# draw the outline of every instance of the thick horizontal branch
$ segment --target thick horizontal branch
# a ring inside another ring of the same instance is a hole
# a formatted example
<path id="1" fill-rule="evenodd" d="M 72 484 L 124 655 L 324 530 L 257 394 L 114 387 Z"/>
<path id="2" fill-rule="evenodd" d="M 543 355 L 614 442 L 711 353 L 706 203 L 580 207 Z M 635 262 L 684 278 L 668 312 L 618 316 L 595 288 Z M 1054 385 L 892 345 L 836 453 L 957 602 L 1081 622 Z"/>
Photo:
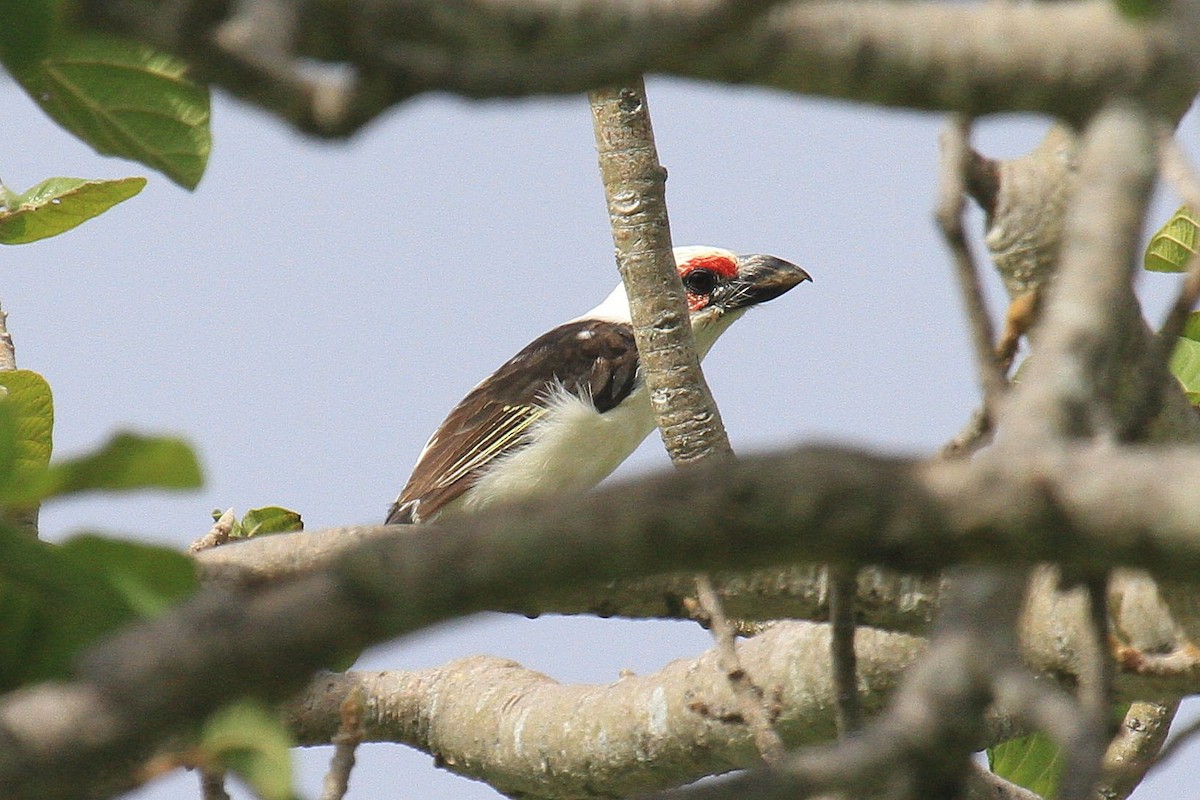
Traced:
<path id="1" fill-rule="evenodd" d="M 868 561 L 928 573 L 956 562 L 1026 564 L 1045 560 L 1098 569 L 1127 563 L 1194 585 L 1200 574 L 1200 454 L 1188 449 L 1118 449 L 1109 447 L 993 461 L 925 464 L 843 450 L 813 448 L 659 476 L 568 501 L 526 506 L 444 525 L 348 530 L 360 543 L 304 577 L 266 588 L 212 587 L 181 607 L 93 649 L 79 670 L 78 682 L 67 687 L 32 687 L 4 698 L 0 710 L 0 797 L 74 797 L 101 766 L 149 748 L 161 737 L 185 728 L 230 698 L 251 692 L 277 697 L 300 686 L 308 674 L 342 654 L 456 615 L 518 601 L 573 581 L 627 578 L 671 570 L 720 570 L 810 560 L 850 564 Z M 230 551 L 275 546 L 283 537 L 226 546 Z M 301 553 L 310 534 L 292 534 L 290 543 Z M 65 707 L 58 699 L 65 690 L 76 700 Z M 47 724 L 47 703 L 52 703 L 54 724 Z"/>
<path id="2" fill-rule="evenodd" d="M 476 655 L 421 672 L 348 673 L 319 675 L 290 713 L 292 727 L 302 743 L 325 744 L 335 731 L 340 703 L 356 688 L 368 699 L 364 721 L 368 740 L 405 743 L 432 754 L 448 770 L 483 780 L 506 795 L 540 797 L 624 796 L 685 783 L 706 775 L 762 764 L 715 648 L 695 660 L 675 661 L 650 676 L 624 676 L 610 685 L 565 685 L 504 659 Z M 789 622 L 738 644 L 739 661 L 753 683 L 762 690 L 776 730 L 789 746 L 828 740 L 835 733 L 830 708 L 834 696 L 827 664 L 828 626 Z M 925 650 L 923 639 L 869 630 L 859 639 L 860 684 L 868 709 L 878 709 L 906 666 Z"/>
<path id="3" fill-rule="evenodd" d="M 690 601 L 695 597 L 695 576 L 689 573 L 590 583 L 576 582 L 539 593 L 534 597 L 502 601 L 490 611 L 512 612 L 534 617 L 544 614 L 587 615 L 641 619 L 695 619 Z M 293 579 L 325 567 L 365 539 L 394 536 L 394 530 L 383 528 L 349 528 L 310 532 L 296 538 L 273 536 L 258 540 L 253 546 L 213 548 L 196 555 L 203 577 L 210 582 L 230 581 L 259 585 Z M 714 573 L 712 580 L 725 609 L 731 617 L 753 623 L 788 618 L 822 621 L 828 618 L 828 582 L 825 566 L 796 565 L 743 572 Z M 865 568 L 858 576 L 859 590 L 855 603 L 858 620 L 863 624 L 898 632 L 921 633 L 929 629 L 940 597 L 940 580 Z"/>
<path id="4" fill-rule="evenodd" d="M 609 685 L 564 685 L 505 659 L 478 656 L 427 670 L 322 674 L 289 706 L 291 727 L 302 744 L 327 744 L 340 722 L 342 702 L 354 691 L 363 693 L 366 740 L 407 744 L 433 756 L 445 769 L 485 781 L 504 793 L 573 798 L 590 792 L 618 796 L 679 784 L 723 771 L 762 765 L 749 731 L 738 713 L 716 650 L 694 659 L 676 661 L 646 676 L 625 675 Z M 739 660 L 754 684 L 762 689 L 776 728 L 788 748 L 829 740 L 834 733 L 834 686 L 824 653 L 829 644 L 828 627 L 805 622 L 778 622 L 756 637 L 738 643 Z M 1081 642 L 1088 634 L 1087 602 L 1081 590 L 1060 593 L 1053 571 L 1042 570 L 1027 606 L 1021 628 L 1025 661 L 1069 688 L 1076 682 Z M 1110 602 L 1116 633 L 1132 652 L 1165 653 L 1187 648 L 1174 635 L 1170 619 L 1146 577 L 1130 574 L 1116 577 Z M 861 628 L 856 635 L 859 689 L 868 711 L 878 710 L 903 671 L 924 648 L 924 639 Z M 1200 671 L 1184 669 L 1171 674 L 1140 675 L 1132 658 L 1121 661 L 1117 687 L 1120 698 L 1173 697 L 1200 691 Z M 1139 761 L 1138 750 L 1159 740 L 1147 741 L 1139 721 L 1120 740 L 1113 757 L 1116 765 Z M 991 715 L 986 744 L 1004 740 L 1027 730 L 1002 707 Z M 1160 706 L 1135 703 L 1141 721 Z M 1113 780 L 1132 784 L 1124 773 L 1113 771 Z"/>
<path id="5" fill-rule="evenodd" d="M 231 18 L 226 0 L 192 0 L 186 14 L 149 0 L 87 0 L 83 5 L 91 22 L 187 57 L 202 76 L 313 133 L 346 136 L 392 105 L 425 91 L 449 91 L 475 97 L 582 92 L 645 72 L 774 87 L 794 92 L 921 109 L 959 111 L 973 116 L 1002 111 L 1034 111 L 1082 122 L 1112 96 L 1138 96 L 1167 117 L 1179 117 L 1187 107 L 1200 81 L 1195 62 L 1196 20 L 1185 4 L 1174 4 L 1149 22 L 1127 19 L 1107 0 L 1039 5 L 851 2 L 690 2 L 665 0 L 649 3 L 580 0 L 570 3 L 493 0 L 447 4 L 433 0 L 258 0 L 232 5 L 243 13 Z M 343 86 L 316 81 L 299 65 L 306 59 L 349 65 L 355 78 Z M 286 30 L 253 22 L 279 18 L 291 21 Z"/>

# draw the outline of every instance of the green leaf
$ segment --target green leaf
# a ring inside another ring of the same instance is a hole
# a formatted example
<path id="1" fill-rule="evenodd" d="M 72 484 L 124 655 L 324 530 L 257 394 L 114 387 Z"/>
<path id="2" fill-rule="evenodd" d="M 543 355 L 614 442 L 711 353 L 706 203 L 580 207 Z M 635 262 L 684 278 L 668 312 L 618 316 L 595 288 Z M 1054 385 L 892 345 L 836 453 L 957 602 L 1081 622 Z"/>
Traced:
<path id="1" fill-rule="evenodd" d="M 1159 16 L 1165 8 L 1165 4 L 1156 0 L 1114 0 L 1121 14 L 1131 19 L 1140 20 L 1150 19 Z"/>
<path id="2" fill-rule="evenodd" d="M 31 486 L 42 473 L 49 462 L 52 444 L 53 406 L 50 387 L 40 374 L 26 370 L 0 371 L 0 482 L 0 495 Z"/>
<path id="3" fill-rule="evenodd" d="M 49 385 L 41 375 L 29 370 L 0 371 L 0 403 L 8 409 L 15 419 L 19 451 L 16 458 L 26 468 L 42 468 L 49 463 L 52 446 L 52 430 L 54 417 L 52 395 Z"/>
<path id="4" fill-rule="evenodd" d="M 1144 259 L 1144 269 L 1157 272 L 1181 272 L 1187 269 L 1189 260 L 1197 251 L 1197 221 L 1188 206 L 1181 206 L 1170 219 L 1151 237 Z"/>
<path id="5" fill-rule="evenodd" d="M 59 546 L 33 539 L 9 528 L 0 527 L 0 628 L 0 691 L 34 681 L 66 677 L 74 658 L 83 648 L 144 612 L 153 612 L 195 590 L 194 563 L 183 554 L 144 545 L 87 537 Z"/>
<path id="6" fill-rule="evenodd" d="M 152 488 L 173 489 L 187 489 L 200 487 L 202 480 L 199 464 L 190 446 L 182 440 L 168 437 L 152 437 L 120 432 L 96 452 L 52 465 L 48 471 L 42 497 L 61 495 L 90 490 L 126 490 Z"/>
<path id="7" fill-rule="evenodd" d="M 223 766 L 236 774 L 250 786 L 262 800 L 289 800 L 294 797 L 291 752 L 293 742 L 278 713 L 255 700 L 245 699 L 227 706 L 214 714 L 203 727 L 199 747 L 205 763 Z"/>
<path id="8" fill-rule="evenodd" d="M 0 27 L 0 60 L 11 73 L 15 73 L 45 55 L 48 49 L 53 31 L 57 23 L 60 4 L 57 0 L 0 0 L 0 20 L 5 21 Z"/>
<path id="9" fill-rule="evenodd" d="M 1200 341 L 1200 312 L 1191 312 L 1188 317 L 1182 335 L 1183 338 L 1195 341 Z"/>
<path id="10" fill-rule="evenodd" d="M 94 565 L 101 569 L 105 580 L 121 597 L 132 612 L 141 617 L 153 617 L 181 599 L 191 594 L 198 586 L 195 564 L 191 559 L 173 550 L 93 535 L 81 535 L 68 540 L 63 546 L 64 552 L 81 563 Z"/>
<path id="11" fill-rule="evenodd" d="M 1200 393 L 1200 342 L 1190 338 L 1180 338 L 1170 360 L 1169 365 L 1170 370 L 1180 382 L 1185 390 L 1190 395 L 1194 393 Z"/>
<path id="12" fill-rule="evenodd" d="M 1047 800 L 1053 800 L 1056 795 L 1063 767 L 1062 754 L 1057 744 L 1043 733 L 1036 732 L 1030 735 L 996 745 L 987 751 L 990 769 L 997 775 L 1034 792 Z"/>
<path id="13" fill-rule="evenodd" d="M 146 184 L 146 178 L 134 177 L 111 180 L 92 180 L 59 177 L 43 181 L 23 194 L 12 196 L 0 211 L 0 244 L 22 244 L 57 235 L 73 228 L 139 193 Z"/>
<path id="14" fill-rule="evenodd" d="M 249 510 L 235 528 L 234 536 L 238 538 L 250 538 L 256 536 L 298 531 L 303 530 L 303 522 L 299 513 L 280 507 L 270 506 Z"/>
<path id="15" fill-rule="evenodd" d="M 194 188 L 202 177 L 211 147 L 209 95 L 206 88 L 186 78 L 186 65 L 176 58 L 129 41 L 93 35 L 59 34 L 44 57 L 13 71 L 14 76 L 49 116 L 101 153 L 135 159 L 159 171 L 186 188 Z"/>

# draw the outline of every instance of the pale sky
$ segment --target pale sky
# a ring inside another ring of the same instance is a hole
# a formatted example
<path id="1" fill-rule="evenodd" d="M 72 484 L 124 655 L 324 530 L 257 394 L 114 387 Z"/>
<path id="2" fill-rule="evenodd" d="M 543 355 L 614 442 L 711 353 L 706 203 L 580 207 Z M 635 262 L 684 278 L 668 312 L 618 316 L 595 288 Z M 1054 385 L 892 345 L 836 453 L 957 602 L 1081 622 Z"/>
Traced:
<path id="1" fill-rule="evenodd" d="M 211 509 L 281 504 L 302 512 L 308 529 L 381 521 L 427 437 L 465 391 L 541 332 L 592 307 L 618 281 L 585 98 L 476 103 L 436 95 L 410 102 L 341 145 L 308 140 L 223 95 L 213 100 L 214 151 L 204 180 L 192 195 L 138 164 L 103 158 L 52 124 L 12 83 L 2 83 L 6 144 L 0 148 L 0 179 L 17 192 L 49 176 L 150 178 L 144 193 L 60 238 L 0 250 L 7 272 L 0 292 L 21 367 L 43 372 L 55 392 L 55 452 L 66 455 L 94 446 L 120 428 L 183 434 L 195 444 L 206 471 L 204 491 L 58 502 L 42 510 L 42 536 L 56 541 L 82 528 L 119 532 L 180 548 L 209 529 Z M 746 316 L 715 346 L 704 367 L 738 453 L 807 442 L 843 442 L 910 454 L 933 453 L 967 421 L 978 394 L 951 269 L 932 224 L 940 117 L 802 99 L 775 92 L 651 79 L 648 88 L 676 244 L 707 244 L 783 257 L 805 267 L 815 281 Z M 644 674 L 709 648 L 709 634 L 692 624 L 486 615 L 402 640 L 363 657 L 371 668 L 420 668 L 478 652 L 507 657 L 566 682 L 610 682 L 625 668 Z M 495 799 L 494 790 L 433 768 L 430 757 L 393 744 L 362 747 L 348 798 Z M 981 123 L 977 144 L 989 156 L 1018 155 L 1039 139 L 1045 122 L 1013 117 Z M 1179 796 L 1200 756 L 1185 752 L 1133 796 L 1139 799 Z M 130 795 L 141 800 L 200 797 L 195 776 L 183 773 Z M 329 750 L 316 747 L 298 757 L 301 792 L 317 797 Z M 655 434 L 617 476 L 670 466 Z M 1141 284 L 1154 322 L 1177 279 L 1146 274 Z M 1168 196 L 1156 208 L 1161 221 L 1178 203 Z M 999 282 L 988 277 L 993 307 L 1001 305 Z M 1186 143 L 1195 145 L 1195 122 L 1188 118 Z"/>

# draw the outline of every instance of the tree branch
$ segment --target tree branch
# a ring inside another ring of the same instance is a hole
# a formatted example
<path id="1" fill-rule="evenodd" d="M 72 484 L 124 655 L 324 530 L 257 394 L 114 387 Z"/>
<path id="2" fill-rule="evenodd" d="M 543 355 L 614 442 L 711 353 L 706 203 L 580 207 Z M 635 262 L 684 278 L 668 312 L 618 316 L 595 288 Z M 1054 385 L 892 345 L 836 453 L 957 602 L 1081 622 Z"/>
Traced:
<path id="1" fill-rule="evenodd" d="M 624 676 L 608 686 L 564 685 L 503 658 L 473 656 L 420 672 L 321 674 L 291 709 L 291 723 L 302 744 L 329 742 L 343 697 L 357 688 L 368 698 L 364 723 L 367 741 L 398 741 L 427 751 L 457 773 L 484 780 L 505 794 L 539 797 L 577 797 L 592 793 L 623 796 L 674 785 L 710 774 L 761 764 L 753 733 L 746 723 L 722 665 L 717 647 L 696 659 L 673 662 L 650 676 Z M 773 714 L 774 727 L 790 746 L 829 739 L 835 729 L 829 710 L 834 694 L 827 667 L 828 627 L 809 623 L 784 623 L 740 644 L 739 655 L 744 668 L 755 677 Z M 860 649 L 864 666 L 864 698 L 869 708 L 878 708 L 904 668 L 925 648 L 920 638 L 864 630 Z"/>
<path id="2" fill-rule="evenodd" d="M 226 0 L 198 0 L 162 6 L 148 0 L 85 0 L 82 11 L 90 23 L 188 58 L 202 76 L 310 132 L 345 137 L 393 105 L 424 91 L 450 91 L 474 97 L 580 92 L 649 72 L 757 85 L 802 93 L 920 109 L 958 111 L 974 117 L 1001 111 L 1037 111 L 1081 123 L 1113 96 L 1141 97 L 1169 117 L 1181 117 L 1197 88 L 1195 18 L 1173 4 L 1151 20 L 1132 21 L 1103 0 L 1038 7 L 998 3 L 962 6 L 928 2 L 790 2 L 772 10 L 773 0 L 638 3 L 583 0 L 567 4 L 521 0 L 477 0 L 450 6 L 431 0 L 380 3 L 375 0 L 270 0 L 295 18 L 293 62 L 306 59 L 348 66 L 352 79 L 335 101 L 297 78 L 295 68 L 282 72 L 247 58 L 245 49 L 221 47 L 217 32 L 234 17 Z"/>
<path id="3" fill-rule="evenodd" d="M 1079 159 L 1078 187 L 1066 215 L 1061 265 L 1043 314 L 1043 333 L 1037 344 L 1038 357 L 1031 362 L 1028 375 L 1014 395 L 1003 422 L 1018 441 L 1041 447 L 1047 436 L 1083 437 L 1115 434 L 1122 415 L 1128 412 L 1143 387 L 1130 384 L 1146 354 L 1147 334 L 1132 287 L 1132 272 L 1144 214 L 1156 173 L 1156 142 L 1153 126 L 1143 109 L 1121 104 L 1106 110 L 1089 128 Z M 1123 331 L 1135 332 L 1127 336 L 1113 335 Z"/>
<path id="4" fill-rule="evenodd" d="M 98 765 L 116 763 L 151 746 L 161 735 L 187 727 L 231 697 L 250 692 L 273 696 L 298 688 L 309 672 L 348 651 L 457 615 L 494 606 L 504 598 L 531 596 L 570 581 L 611 579 L 671 570 L 706 571 L 809 559 L 838 563 L 868 559 L 918 571 L 936 570 L 955 562 L 1025 564 L 1054 560 L 1080 567 L 1135 565 L 1193 585 L 1200 577 L 1200 545 L 1194 533 L 1200 515 L 1200 458 L 1190 448 L 1117 451 L 1083 448 L 1014 457 L 1003 475 L 973 463 L 943 462 L 923 465 L 844 451 L 811 449 L 670 474 L 571 500 L 414 529 L 348 529 L 360 541 L 312 575 L 262 590 L 211 587 L 183 606 L 93 649 L 80 668 L 78 682 L 60 687 L 30 687 L 0 702 L 0 797 L 75 797 Z M 215 559 L 220 553 L 286 540 L 302 553 L 315 534 L 284 534 L 206 551 Z"/>
<path id="5" fill-rule="evenodd" d="M 952 595 L 928 652 L 906 673 L 884 713 L 857 736 L 826 746 L 809 748 L 792 754 L 780 769 L 752 771 L 730 779 L 708 782 L 659 795 L 665 800 L 717 800 L 721 798 L 799 798 L 829 794 L 923 798 L 958 796 L 971 772 L 970 754 L 984 737 L 983 712 L 992 699 L 996 669 L 1016 661 L 1014 627 L 1025 585 L 1021 572 L 973 570 L 952 580 Z"/>
<path id="6" fill-rule="evenodd" d="M 665 197 L 666 170 L 660 165 L 654 141 L 644 86 L 640 80 L 624 86 L 594 90 L 589 94 L 600 164 L 618 264 L 627 291 L 643 379 L 648 389 L 656 423 L 674 465 L 687 466 L 711 457 L 726 459 L 733 455 L 720 415 L 699 364 L 685 296 L 674 262 Z"/>
<path id="7" fill-rule="evenodd" d="M 501 789 L 553 796 L 578 796 L 585 786 L 596 792 L 616 779 L 638 783 L 643 790 L 663 785 L 652 777 L 658 768 L 642 757 L 651 741 L 677 782 L 756 763 L 750 732 L 738 720 L 738 708 L 727 694 L 707 692 L 725 669 L 715 649 L 695 660 L 676 662 L 646 677 L 625 676 L 612 686 L 564 686 L 503 659 L 475 657 L 417 673 L 389 672 L 322 675 L 292 705 L 293 722 L 302 743 L 322 744 L 339 725 L 339 703 L 353 690 L 367 691 L 369 740 L 400 742 L 433 754 L 446 768 L 487 782 Z M 831 638 L 826 628 L 806 623 L 782 622 L 741 645 L 742 662 L 768 690 L 766 697 L 788 747 L 823 742 L 834 728 L 836 685 L 816 660 Z M 1081 589 L 1064 596 L 1056 590 L 1057 576 L 1040 575 L 1023 623 L 1026 655 L 1036 656 L 1038 669 L 1069 687 L 1078 680 L 1082 660 L 1075 644 L 1088 635 L 1085 604 Z M 1132 787 L 1167 729 L 1154 705 L 1134 703 L 1122 735 L 1109 750 L 1108 785 Z M 1023 674 L 1017 685 L 1010 667 L 1005 692 L 983 745 L 1024 733 L 1010 715 L 1028 716 L 1033 710 L 1065 722 L 1067 697 L 1059 692 L 1050 706 L 1044 706 L 1053 682 Z M 884 689 L 890 687 L 924 644 L 913 638 L 913 653 L 889 649 L 904 640 L 865 628 L 858 633 L 867 708 L 880 708 Z M 1113 612 L 1124 628 L 1146 630 L 1170 621 L 1157 603 L 1152 610 L 1142 597 L 1130 608 L 1130 595 L 1153 584 L 1133 575 L 1117 577 Z M 683 704 L 701 718 L 673 718 L 666 734 L 647 731 L 647 696 L 662 696 L 668 708 Z M 1125 698 L 1152 687 L 1130 672 L 1119 682 Z M 565 707 L 590 721 L 588 727 L 557 725 Z M 1176 674 L 1174 691 L 1200 686 L 1200 674 Z M 1170 637 L 1141 643 L 1162 652 L 1181 645 Z M 555 753 L 552 763 L 544 767 L 539 759 Z M 1138 771 L 1126 773 L 1123 764 L 1135 765 Z M 704 741 L 703 755 L 692 745 Z M 494 694 L 496 701 L 476 702 Z"/>

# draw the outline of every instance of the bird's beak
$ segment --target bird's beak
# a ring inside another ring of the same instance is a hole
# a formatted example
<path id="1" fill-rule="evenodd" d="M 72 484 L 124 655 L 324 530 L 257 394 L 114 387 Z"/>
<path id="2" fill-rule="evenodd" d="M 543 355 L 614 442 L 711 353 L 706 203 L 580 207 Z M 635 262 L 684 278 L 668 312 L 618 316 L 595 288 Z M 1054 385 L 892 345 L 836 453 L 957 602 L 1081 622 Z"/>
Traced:
<path id="1" fill-rule="evenodd" d="M 779 297 L 804 281 L 811 281 L 811 277 L 801 268 L 789 262 L 770 255 L 753 254 L 739 256 L 738 276 L 723 287 L 729 292 L 723 304 L 726 310 L 751 307 Z"/>

